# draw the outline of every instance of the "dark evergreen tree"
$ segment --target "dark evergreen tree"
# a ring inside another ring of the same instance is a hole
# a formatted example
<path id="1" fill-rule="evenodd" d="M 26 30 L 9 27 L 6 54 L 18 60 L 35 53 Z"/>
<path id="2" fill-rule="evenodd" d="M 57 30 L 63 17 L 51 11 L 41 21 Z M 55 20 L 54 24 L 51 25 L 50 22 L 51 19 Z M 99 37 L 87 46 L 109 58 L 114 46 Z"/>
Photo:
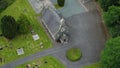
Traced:
<path id="1" fill-rule="evenodd" d="M 65 2 L 65 0 L 57 0 L 58 5 L 62 7 L 64 6 Z"/>
<path id="2" fill-rule="evenodd" d="M 7 38 L 8 39 L 12 39 L 16 36 L 17 28 L 17 24 L 14 18 L 10 16 L 4 16 L 1 20 L 1 28 L 3 36 Z"/>

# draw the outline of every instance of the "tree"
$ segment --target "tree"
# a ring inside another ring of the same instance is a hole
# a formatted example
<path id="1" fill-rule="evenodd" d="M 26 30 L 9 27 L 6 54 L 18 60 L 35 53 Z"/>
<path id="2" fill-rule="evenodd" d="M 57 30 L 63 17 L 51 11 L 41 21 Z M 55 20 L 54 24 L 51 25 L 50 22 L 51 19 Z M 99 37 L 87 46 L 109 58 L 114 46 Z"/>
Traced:
<path id="1" fill-rule="evenodd" d="M 108 41 L 107 42 L 105 48 L 102 52 L 101 57 L 102 68 L 119 68 L 120 66 L 120 37 L 116 37 L 118 38 L 111 39 Z"/>
<path id="2" fill-rule="evenodd" d="M 111 0 L 99 0 L 100 5 L 103 10 L 106 11 L 107 11 L 109 7 L 113 5 L 118 6 L 120 6 L 120 2 L 119 4 L 120 0 L 113 0 L 115 1 Z"/>
<path id="3" fill-rule="evenodd" d="M 15 20 L 12 16 L 4 16 L 1 20 L 1 28 L 3 36 L 7 38 L 8 39 L 12 39 L 16 36 L 17 28 L 17 24 Z"/>
<path id="4" fill-rule="evenodd" d="M 7 6 L 8 5 L 7 2 L 5 2 L 2 0 L 0 2 L 0 12 L 2 12 Z"/>
<path id="5" fill-rule="evenodd" d="M 16 0 L 0 0 L 0 12 L 2 12 L 4 10 Z"/>
<path id="6" fill-rule="evenodd" d="M 64 6 L 65 0 L 57 0 L 58 5 L 62 7 Z"/>
<path id="7" fill-rule="evenodd" d="M 29 29 L 30 23 L 26 16 L 23 14 L 22 13 L 18 20 L 17 23 L 18 21 L 19 30 L 18 28 L 18 33 L 25 34 L 29 32 Z"/>
<path id="8" fill-rule="evenodd" d="M 105 12 L 103 16 L 106 26 L 107 26 L 110 33 L 112 37 L 115 37 L 120 36 L 120 7 L 112 6 L 111 6 L 108 11 L 109 12 Z"/>

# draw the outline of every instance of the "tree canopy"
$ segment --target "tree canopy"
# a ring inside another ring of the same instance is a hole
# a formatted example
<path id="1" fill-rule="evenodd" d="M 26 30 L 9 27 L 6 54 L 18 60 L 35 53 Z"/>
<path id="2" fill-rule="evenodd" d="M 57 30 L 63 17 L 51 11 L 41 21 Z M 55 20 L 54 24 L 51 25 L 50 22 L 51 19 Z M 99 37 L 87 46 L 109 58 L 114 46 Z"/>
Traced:
<path id="1" fill-rule="evenodd" d="M 29 29 L 30 23 L 26 16 L 23 14 L 22 13 L 17 22 L 19 27 L 18 29 L 18 33 L 24 34 L 29 32 Z"/>
<path id="2" fill-rule="evenodd" d="M 64 6 L 65 2 L 65 0 L 57 0 L 58 5 L 62 7 Z"/>
<path id="3" fill-rule="evenodd" d="M 7 7 L 11 4 L 16 0 L 0 0 L 0 12 L 1 12 L 7 8 Z"/>
<path id="4" fill-rule="evenodd" d="M 17 24 L 15 20 L 12 16 L 4 16 L 1 20 L 1 28 L 3 36 L 7 38 L 8 39 L 12 39 L 16 36 L 17 28 Z"/>
<path id="5" fill-rule="evenodd" d="M 120 36 L 120 7 L 115 6 L 111 6 L 108 11 L 104 13 L 103 17 L 106 25 L 107 26 L 110 33 L 112 37 L 115 37 Z"/>
<path id="6" fill-rule="evenodd" d="M 101 56 L 101 58 L 102 68 L 119 68 L 120 66 L 120 37 L 116 37 L 118 38 L 111 39 L 108 41 L 107 42 L 105 48 L 102 53 Z"/>
<path id="7" fill-rule="evenodd" d="M 100 5 L 103 10 L 106 11 L 107 11 L 109 7 L 113 5 L 118 6 L 120 6 L 120 0 L 113 0 L 115 1 L 111 0 L 99 0 Z"/>

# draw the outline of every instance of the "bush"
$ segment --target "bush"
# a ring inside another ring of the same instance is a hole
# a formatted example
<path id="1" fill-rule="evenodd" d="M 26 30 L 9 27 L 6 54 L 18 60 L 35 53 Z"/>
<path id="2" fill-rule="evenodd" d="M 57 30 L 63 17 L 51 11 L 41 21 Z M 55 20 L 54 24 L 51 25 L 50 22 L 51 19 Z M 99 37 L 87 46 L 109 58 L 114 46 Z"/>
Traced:
<path id="1" fill-rule="evenodd" d="M 116 37 L 120 36 L 120 7 L 112 6 L 111 6 L 108 11 L 109 12 L 105 12 L 104 15 L 103 15 L 106 26 L 107 26 L 110 33 L 113 38 Z"/>
<path id="2" fill-rule="evenodd" d="M 105 48 L 102 53 L 101 56 L 101 58 L 102 68 L 120 68 L 120 37 L 116 37 L 118 38 L 111 39 L 107 41 Z"/>
<path id="3" fill-rule="evenodd" d="M 18 33 L 23 34 L 25 34 L 29 32 L 29 29 L 30 23 L 26 16 L 23 14 L 22 13 L 17 22 L 18 24 Z"/>
<path id="4" fill-rule="evenodd" d="M 1 29 L 3 36 L 7 38 L 8 39 L 13 39 L 16 35 L 17 29 L 18 27 L 16 22 L 14 18 L 10 16 L 4 16 L 1 20 Z"/>
<path id="5" fill-rule="evenodd" d="M 72 61 L 76 61 L 80 60 L 82 54 L 81 53 L 80 49 L 78 48 L 73 48 L 69 49 L 66 53 L 66 56 L 68 60 Z"/>
<path id="6" fill-rule="evenodd" d="M 108 11 L 108 8 L 113 5 L 118 6 L 120 6 L 119 1 L 120 0 L 113 0 L 115 1 L 111 0 L 99 0 L 100 5 L 101 7 L 104 11 Z"/>
<path id="7" fill-rule="evenodd" d="M 29 29 L 30 23 L 26 16 L 22 14 L 21 15 L 18 20 L 17 23 L 14 18 L 10 16 L 4 16 L 1 20 L 1 29 L 3 36 L 7 38 L 8 39 L 12 39 L 18 34 L 25 34 L 29 32 Z"/>
<path id="8" fill-rule="evenodd" d="M 0 0 L 0 12 L 4 11 L 8 6 L 12 4 L 15 0 Z"/>
<path id="9" fill-rule="evenodd" d="M 64 6 L 65 2 L 65 0 L 57 0 L 58 5 L 62 7 Z"/>

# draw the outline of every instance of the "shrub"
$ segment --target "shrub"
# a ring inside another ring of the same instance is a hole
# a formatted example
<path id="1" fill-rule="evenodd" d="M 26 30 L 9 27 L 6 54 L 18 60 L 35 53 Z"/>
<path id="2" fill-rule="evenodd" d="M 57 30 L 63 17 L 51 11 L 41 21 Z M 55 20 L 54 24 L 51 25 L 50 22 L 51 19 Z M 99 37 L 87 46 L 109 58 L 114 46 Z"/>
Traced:
<path id="1" fill-rule="evenodd" d="M 118 6 L 120 6 L 119 1 L 120 0 L 113 0 L 115 1 L 111 0 L 99 0 L 100 5 L 103 10 L 106 11 L 107 11 L 109 7 L 113 5 Z"/>
<path id="2" fill-rule="evenodd" d="M 12 4 L 15 0 L 0 0 L 0 12 L 4 11 L 8 6 Z"/>
<path id="3" fill-rule="evenodd" d="M 120 36 L 120 7 L 112 6 L 111 6 L 108 11 L 109 12 L 105 12 L 104 15 L 103 15 L 106 26 L 107 26 L 110 33 L 113 38 L 116 37 Z"/>
<path id="4" fill-rule="evenodd" d="M 30 23 L 26 16 L 23 14 L 22 13 L 17 22 L 18 24 L 18 33 L 23 34 L 25 34 L 29 32 L 29 29 Z"/>
<path id="5" fill-rule="evenodd" d="M 58 5 L 62 7 L 64 6 L 65 2 L 65 0 L 57 0 Z"/>
<path id="6" fill-rule="evenodd" d="M 66 56 L 68 60 L 72 61 L 76 61 L 80 60 L 82 54 L 81 53 L 80 49 L 78 48 L 73 48 L 69 49 L 66 53 Z"/>
<path id="7" fill-rule="evenodd" d="M 102 52 L 101 57 L 102 68 L 120 68 L 120 37 L 116 37 L 118 38 L 111 39 L 107 41 L 105 48 Z"/>

